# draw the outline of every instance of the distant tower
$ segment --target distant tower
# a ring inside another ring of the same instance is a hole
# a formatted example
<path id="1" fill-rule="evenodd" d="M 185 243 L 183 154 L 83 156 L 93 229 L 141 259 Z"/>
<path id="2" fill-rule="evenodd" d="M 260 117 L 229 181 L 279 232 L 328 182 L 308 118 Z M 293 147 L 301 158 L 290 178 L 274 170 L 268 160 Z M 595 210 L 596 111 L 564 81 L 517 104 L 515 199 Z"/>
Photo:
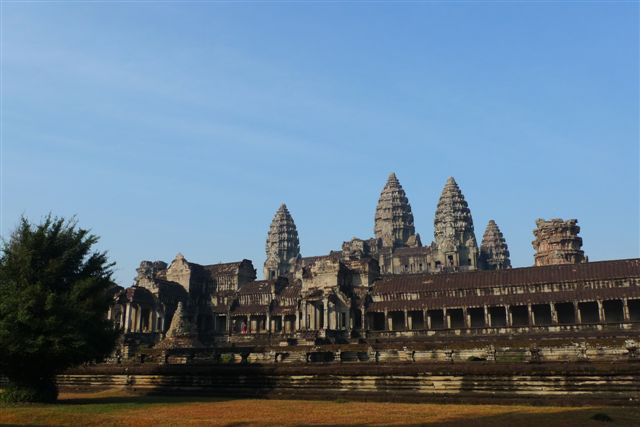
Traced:
<path id="1" fill-rule="evenodd" d="M 476 269 L 478 252 L 471 213 L 461 191 L 453 177 L 449 177 L 441 194 L 435 214 L 434 227 L 434 237 L 437 250 L 436 269 L 464 267 L 471 269 Z"/>
<path id="2" fill-rule="evenodd" d="M 383 247 L 420 246 L 419 236 L 415 235 L 414 219 L 408 199 L 395 174 L 391 173 L 384 188 L 381 193 L 376 209 L 374 230 L 376 239 L 381 241 Z"/>
<path id="3" fill-rule="evenodd" d="M 276 212 L 271 224 L 266 243 L 266 254 L 267 258 L 264 265 L 264 275 L 266 279 L 274 279 L 281 276 L 284 276 L 293 271 L 297 261 L 300 257 L 300 249 L 298 233 L 294 221 L 285 204 L 283 203 Z"/>
<path id="4" fill-rule="evenodd" d="M 538 266 L 564 264 L 576 264 L 586 262 L 582 245 L 582 238 L 578 236 L 580 228 L 577 224 L 577 219 L 561 220 L 563 219 L 556 218 L 549 220 L 539 219 L 535 222 L 537 227 L 533 233 L 536 239 L 531 243 L 536 251 L 535 258 L 535 265 Z"/>
<path id="5" fill-rule="evenodd" d="M 480 249 L 480 268 L 488 270 L 497 270 L 511 268 L 508 247 L 502 233 L 494 220 L 490 220 L 484 233 Z"/>

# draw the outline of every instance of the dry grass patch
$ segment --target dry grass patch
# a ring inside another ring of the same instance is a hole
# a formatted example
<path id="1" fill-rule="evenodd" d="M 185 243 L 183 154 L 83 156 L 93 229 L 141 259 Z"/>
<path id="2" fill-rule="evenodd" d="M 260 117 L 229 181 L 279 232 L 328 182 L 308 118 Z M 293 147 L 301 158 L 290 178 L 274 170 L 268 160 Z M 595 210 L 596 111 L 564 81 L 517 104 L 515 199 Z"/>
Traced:
<path id="1" fill-rule="evenodd" d="M 418 404 L 389 403 L 242 399 L 231 400 L 202 397 L 170 397 L 138 396 L 115 391 L 87 394 L 61 394 L 61 404 L 0 408 L 0 423 L 50 425 L 116 425 L 131 426 L 204 425 L 278 426 L 285 425 L 380 425 L 489 426 L 494 427 L 504 425 L 546 427 L 576 425 L 583 427 L 596 426 L 625 426 L 640 425 L 640 408 L 602 407 L 587 408 L 510 405 Z M 613 421 L 605 422 L 591 419 L 597 413 L 608 415 Z"/>

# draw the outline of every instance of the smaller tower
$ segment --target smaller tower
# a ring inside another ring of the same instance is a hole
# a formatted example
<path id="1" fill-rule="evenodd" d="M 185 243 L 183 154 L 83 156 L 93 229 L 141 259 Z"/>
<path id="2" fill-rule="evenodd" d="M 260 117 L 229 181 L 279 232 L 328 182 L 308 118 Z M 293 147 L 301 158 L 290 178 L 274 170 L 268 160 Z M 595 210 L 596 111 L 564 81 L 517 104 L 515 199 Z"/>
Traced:
<path id="1" fill-rule="evenodd" d="M 497 270 L 511 268 L 511 265 L 509 257 L 510 256 L 505 238 L 494 220 L 490 220 L 483 235 L 480 251 L 480 268 L 488 270 Z"/>
<path id="2" fill-rule="evenodd" d="M 535 266 L 553 265 L 562 264 L 576 264 L 586 262 L 582 245 L 582 238 L 578 236 L 580 228 L 577 224 L 577 219 L 563 220 L 559 218 L 555 218 L 550 220 L 538 219 L 536 223 L 537 228 L 532 232 L 536 238 L 532 243 L 536 252 L 535 257 Z"/>
<path id="3" fill-rule="evenodd" d="M 271 224 L 266 243 L 266 254 L 267 258 L 264 265 L 264 273 L 265 279 L 272 279 L 292 273 L 300 257 L 300 249 L 298 233 L 294 221 L 285 204 L 283 203 L 276 212 Z"/>

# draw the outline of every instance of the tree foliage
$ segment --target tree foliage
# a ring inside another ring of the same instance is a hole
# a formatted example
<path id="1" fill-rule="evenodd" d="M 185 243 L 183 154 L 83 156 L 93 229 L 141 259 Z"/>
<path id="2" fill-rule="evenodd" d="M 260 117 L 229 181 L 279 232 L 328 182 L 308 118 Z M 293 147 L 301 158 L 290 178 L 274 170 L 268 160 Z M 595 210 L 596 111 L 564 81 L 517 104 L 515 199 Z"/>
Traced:
<path id="1" fill-rule="evenodd" d="M 93 251 L 92 246 L 98 241 L 98 237 L 77 226 L 75 219 L 67 220 L 49 215 L 40 225 L 32 225 L 24 216 L 8 241 L 3 241 L 0 262 L 0 373 L 9 379 L 10 386 L 3 399 L 49 401 L 56 399 L 55 375 L 65 369 L 83 363 L 102 359 L 112 351 L 118 332 L 105 315 L 110 304 L 109 289 L 114 285 L 111 279 L 113 264 L 108 261 L 106 253 Z"/>

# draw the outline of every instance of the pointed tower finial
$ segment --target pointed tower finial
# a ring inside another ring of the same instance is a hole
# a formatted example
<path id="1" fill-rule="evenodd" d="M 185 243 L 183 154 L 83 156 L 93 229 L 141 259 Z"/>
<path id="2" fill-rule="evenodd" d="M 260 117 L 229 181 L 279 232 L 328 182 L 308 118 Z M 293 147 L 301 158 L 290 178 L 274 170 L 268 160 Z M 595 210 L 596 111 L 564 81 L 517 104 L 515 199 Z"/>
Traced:
<path id="1" fill-rule="evenodd" d="M 273 218 L 268 234 L 266 245 L 266 260 L 264 266 L 264 274 L 266 279 L 274 279 L 280 276 L 283 276 L 290 272 L 295 265 L 295 261 L 300 257 L 300 249 L 298 233 L 293 219 L 285 204 L 282 203 Z"/>
<path id="2" fill-rule="evenodd" d="M 392 247 L 406 246 L 407 243 L 415 233 L 414 219 L 408 199 L 405 192 L 395 174 L 391 173 L 382 191 L 376 208 L 374 229 L 375 237 L 382 240 L 384 246 L 394 246 Z"/>
<path id="3" fill-rule="evenodd" d="M 479 263 L 481 268 L 489 270 L 504 269 L 511 268 L 511 265 L 509 257 L 510 256 L 505 238 L 494 220 L 490 219 L 484 233 L 480 249 L 480 254 Z"/>

